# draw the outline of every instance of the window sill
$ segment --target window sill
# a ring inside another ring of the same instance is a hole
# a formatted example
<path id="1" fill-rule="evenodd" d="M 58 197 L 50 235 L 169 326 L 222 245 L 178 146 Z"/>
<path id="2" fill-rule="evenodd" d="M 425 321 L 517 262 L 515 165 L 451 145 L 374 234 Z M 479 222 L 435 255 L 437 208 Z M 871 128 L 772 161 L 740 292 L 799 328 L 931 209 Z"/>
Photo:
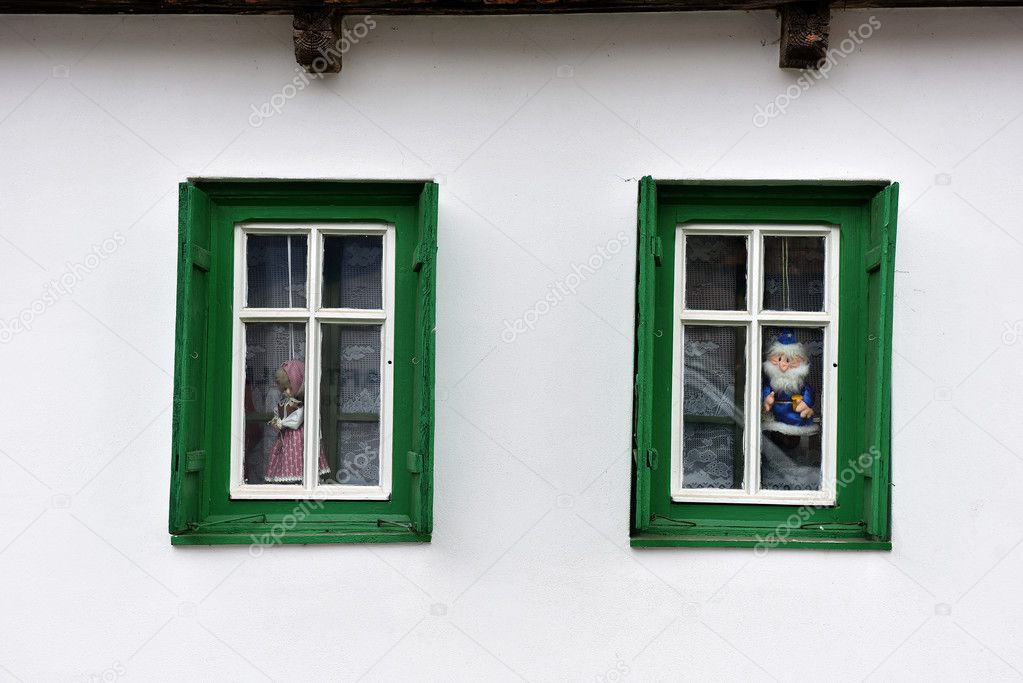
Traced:
<path id="1" fill-rule="evenodd" d="M 326 501 L 342 501 L 347 500 L 364 501 L 386 501 L 390 499 L 390 491 L 378 486 L 320 485 L 313 489 L 285 484 L 266 484 L 262 485 L 244 485 L 232 487 L 229 495 L 232 500 L 292 500 L 298 503 L 307 502 L 312 505 Z"/>
<path id="2" fill-rule="evenodd" d="M 630 547 L 705 547 L 728 548 L 758 548 L 760 553 L 765 553 L 769 550 L 798 548 L 809 549 L 872 550 L 891 551 L 892 542 L 872 540 L 862 537 L 842 537 L 824 538 L 820 537 L 792 538 L 773 544 L 755 536 L 701 535 L 681 535 L 639 534 L 630 538 Z"/>
<path id="3" fill-rule="evenodd" d="M 430 542 L 431 532 L 418 531 L 409 517 L 404 515 L 379 516 L 373 515 L 310 515 L 310 518 L 301 519 L 302 512 L 283 516 L 253 515 L 257 519 L 209 517 L 205 522 L 193 525 L 186 531 L 171 535 L 171 545 L 247 545 L 258 547 L 259 551 L 249 550 L 254 554 L 261 553 L 263 547 L 281 544 L 366 543 Z"/>
<path id="4" fill-rule="evenodd" d="M 834 495 L 819 494 L 815 495 L 797 491 L 763 491 L 755 495 L 747 495 L 743 494 L 733 495 L 721 490 L 705 490 L 705 493 L 690 491 L 685 493 L 677 492 L 672 494 L 671 499 L 673 503 L 715 503 L 798 506 L 831 507 L 837 503 Z"/>
<path id="5" fill-rule="evenodd" d="M 253 553 L 261 553 L 264 547 L 279 544 L 373 543 L 423 543 L 431 541 L 431 535 L 402 531 L 387 532 L 382 530 L 377 532 L 353 532 L 333 533 L 294 531 L 275 536 L 264 541 L 263 534 L 249 533 L 208 533 L 200 532 L 171 535 L 171 545 L 250 545 L 260 549 Z"/>

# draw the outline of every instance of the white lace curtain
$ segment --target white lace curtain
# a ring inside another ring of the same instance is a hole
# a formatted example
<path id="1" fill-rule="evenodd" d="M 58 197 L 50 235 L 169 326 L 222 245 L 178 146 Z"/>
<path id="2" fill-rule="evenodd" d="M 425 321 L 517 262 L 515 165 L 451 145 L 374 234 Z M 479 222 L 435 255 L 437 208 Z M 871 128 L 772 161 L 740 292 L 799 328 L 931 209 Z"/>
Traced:
<path id="1" fill-rule="evenodd" d="M 331 470 L 326 482 L 353 485 L 375 485 L 379 483 L 382 327 L 378 325 L 350 325 L 324 324 L 321 330 L 320 389 L 320 431 Z M 247 323 L 245 373 L 245 444 L 244 475 L 246 483 L 264 484 L 267 460 L 278 432 L 267 424 L 281 397 L 275 379 L 275 373 L 287 359 L 306 361 L 306 324 L 282 323 Z M 307 308 L 307 284 L 308 238 L 303 235 L 249 235 L 247 245 L 247 306 L 265 308 Z M 380 236 L 330 235 L 324 238 L 322 293 L 325 307 L 373 309 L 382 307 L 382 240 Z M 307 382 L 316 379 L 307 374 Z"/>
<path id="2" fill-rule="evenodd" d="M 778 336 L 781 328 L 765 326 L 762 330 L 763 348 L 749 351 L 744 327 L 685 325 L 683 333 L 683 477 L 686 488 L 734 489 L 742 487 L 744 463 L 743 446 L 746 421 L 742 411 L 748 362 L 761 363 L 769 346 Z M 686 308 L 709 310 L 747 310 L 747 237 L 732 235 L 690 235 L 685 238 Z M 824 290 L 824 239 L 819 237 L 764 236 L 763 240 L 763 308 L 773 310 L 822 311 Z M 791 490 L 818 490 L 821 483 L 821 435 L 802 438 L 796 447 L 781 448 L 765 432 L 761 440 L 761 488 Z M 796 337 L 804 344 L 810 357 L 808 382 L 815 397 L 815 410 L 818 416 L 822 413 L 823 335 L 821 329 L 797 328 Z"/>

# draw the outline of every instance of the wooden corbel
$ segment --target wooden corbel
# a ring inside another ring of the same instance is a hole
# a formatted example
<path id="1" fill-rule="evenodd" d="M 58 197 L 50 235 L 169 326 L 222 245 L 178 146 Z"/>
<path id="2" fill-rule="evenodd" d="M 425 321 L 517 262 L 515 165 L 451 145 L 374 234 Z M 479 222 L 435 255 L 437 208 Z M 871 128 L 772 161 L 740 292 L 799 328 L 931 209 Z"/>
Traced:
<path id="1" fill-rule="evenodd" d="M 827 53 L 830 27 L 830 2 L 801 2 L 782 5 L 780 9 L 781 19 L 781 34 L 779 64 L 780 68 L 809 69 L 817 69 Z"/>
<path id="2" fill-rule="evenodd" d="M 296 61 L 309 73 L 322 74 L 340 72 L 342 67 L 343 15 L 339 10 L 295 10 L 293 17 L 293 31 L 294 49 Z"/>

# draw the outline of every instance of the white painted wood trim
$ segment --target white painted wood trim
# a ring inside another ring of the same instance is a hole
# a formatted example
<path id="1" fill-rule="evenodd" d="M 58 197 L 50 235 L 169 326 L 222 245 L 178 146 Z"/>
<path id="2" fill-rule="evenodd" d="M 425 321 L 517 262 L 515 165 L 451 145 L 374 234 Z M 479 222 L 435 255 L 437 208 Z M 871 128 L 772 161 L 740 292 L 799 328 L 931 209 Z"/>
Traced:
<path id="1" fill-rule="evenodd" d="M 235 499 L 276 500 L 386 500 L 390 498 L 393 473 L 393 418 L 394 318 L 396 263 L 396 237 L 394 224 L 358 222 L 324 222 L 310 223 L 251 222 L 236 224 L 234 232 L 234 271 L 232 369 L 230 498 Z M 243 480 L 244 436 L 245 322 L 281 322 L 306 323 L 306 334 L 305 431 L 304 476 L 301 486 L 290 484 L 246 484 Z M 379 326 L 381 330 L 381 347 L 380 482 L 379 486 L 323 485 L 319 484 L 318 463 L 320 436 L 320 395 L 322 328 L 323 323 Z M 307 262 L 307 307 L 282 309 L 247 308 L 246 236 L 250 234 L 303 234 L 308 237 Z M 383 308 L 371 310 L 320 308 L 324 235 L 382 235 Z"/>
<path id="2" fill-rule="evenodd" d="M 760 393 L 762 384 L 761 369 L 761 358 L 762 338 L 760 322 L 758 316 L 763 298 L 763 288 L 762 284 L 763 266 L 762 241 L 759 230 L 755 228 L 750 235 L 749 263 L 747 285 L 748 300 L 749 309 L 754 315 L 747 330 L 746 365 L 746 401 L 744 413 L 745 423 L 743 434 L 745 439 L 744 491 L 748 497 L 761 500 L 758 496 L 761 473 L 761 436 Z"/>
<path id="3" fill-rule="evenodd" d="M 680 224 L 676 227 L 673 311 L 677 312 L 674 322 L 672 361 L 672 399 L 670 488 L 673 502 L 704 502 L 826 506 L 835 504 L 837 476 L 837 366 L 839 290 L 839 228 L 833 225 L 768 224 Z M 743 445 L 745 465 L 742 489 L 685 489 L 683 481 L 682 424 L 684 354 L 682 354 L 684 325 L 702 325 L 743 326 L 746 331 L 746 390 L 743 400 L 745 423 Z M 821 491 L 776 491 L 760 489 L 760 445 L 762 436 L 760 414 L 762 329 L 763 325 L 820 328 L 823 336 L 822 381 L 819 396 L 823 397 Z M 819 236 L 825 239 L 824 312 L 796 312 L 761 310 L 763 265 L 762 240 L 763 236 Z M 685 279 L 684 257 L 686 235 L 744 235 L 747 239 L 747 310 L 717 311 L 688 309 L 684 305 Z"/>

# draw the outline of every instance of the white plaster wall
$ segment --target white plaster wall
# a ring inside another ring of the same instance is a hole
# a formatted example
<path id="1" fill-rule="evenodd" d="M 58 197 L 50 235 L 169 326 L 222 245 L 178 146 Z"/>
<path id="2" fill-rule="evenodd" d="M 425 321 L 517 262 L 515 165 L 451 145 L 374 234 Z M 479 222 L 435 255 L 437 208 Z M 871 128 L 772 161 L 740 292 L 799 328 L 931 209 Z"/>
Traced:
<path id="1" fill-rule="evenodd" d="M 777 69 L 777 22 L 772 13 L 495 18 L 376 18 L 377 27 L 347 55 L 344 74 L 304 90 L 255 128 L 249 115 L 295 76 L 287 17 L 0 17 L 0 320 L 31 316 L 32 327 L 1 344 L 4 426 L 0 454 L 1 678 L 17 680 L 305 680 L 677 680 L 682 677 L 753 679 L 1019 679 L 1023 673 L 1023 517 L 1020 513 L 1023 346 L 1020 156 L 1023 151 L 1022 10 L 875 12 L 883 28 L 765 127 L 751 125 L 755 107 L 773 101 L 798 75 Z M 892 178 L 902 182 L 895 306 L 894 429 L 894 550 L 892 554 L 692 549 L 631 551 L 627 538 L 636 179 L 647 173 L 663 178 Z M 437 384 L 436 531 L 431 545 L 281 547 L 254 558 L 242 547 L 173 549 L 166 534 L 175 279 L 176 183 L 197 175 L 359 178 L 435 178 L 441 183 Z M 501 331 L 622 230 L 630 245 L 513 343 L 502 342 Z M 73 267 L 116 234 L 125 242 L 88 272 Z M 73 292 L 44 303 L 48 282 L 77 271 Z M 836 13 L 833 35 L 840 37 L 871 14 Z"/>

